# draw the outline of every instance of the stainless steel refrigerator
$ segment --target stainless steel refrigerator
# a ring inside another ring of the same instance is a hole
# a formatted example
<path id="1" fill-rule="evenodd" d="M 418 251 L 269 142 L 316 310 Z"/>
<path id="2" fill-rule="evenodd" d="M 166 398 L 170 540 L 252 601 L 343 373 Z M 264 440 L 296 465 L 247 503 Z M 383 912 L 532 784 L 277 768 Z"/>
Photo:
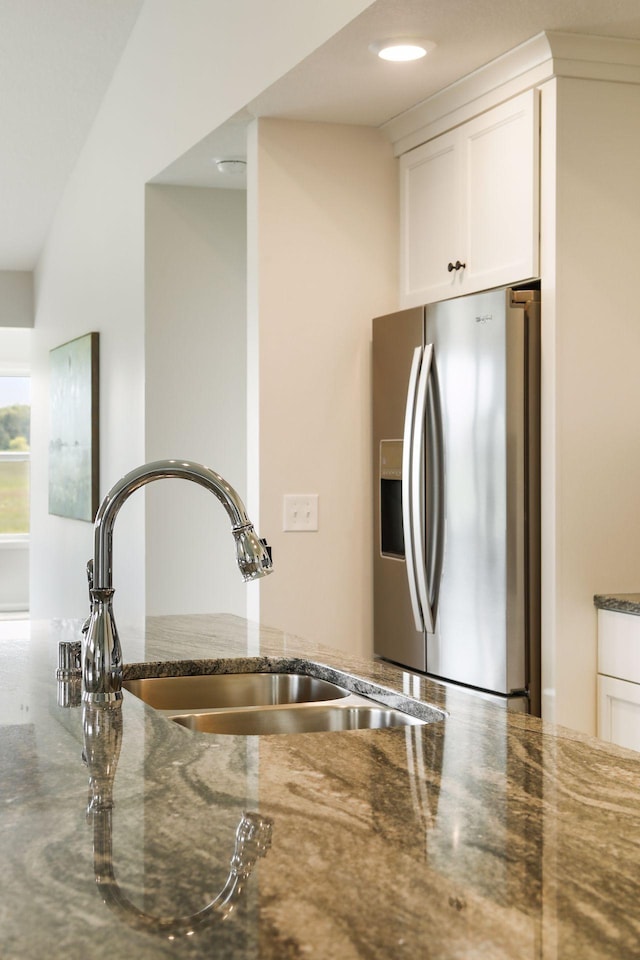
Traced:
<path id="1" fill-rule="evenodd" d="M 380 657 L 441 679 L 471 687 L 505 701 L 505 705 L 540 713 L 539 402 L 540 284 L 532 283 L 526 288 L 501 288 L 373 319 L 374 533 L 374 652 Z"/>

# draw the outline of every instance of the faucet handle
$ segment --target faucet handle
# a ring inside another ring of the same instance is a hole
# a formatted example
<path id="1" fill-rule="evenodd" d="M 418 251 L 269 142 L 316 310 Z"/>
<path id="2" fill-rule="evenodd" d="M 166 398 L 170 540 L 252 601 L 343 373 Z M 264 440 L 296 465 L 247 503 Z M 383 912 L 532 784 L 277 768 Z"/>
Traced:
<path id="1" fill-rule="evenodd" d="M 58 645 L 58 667 L 56 672 L 58 679 L 68 679 L 77 677 L 81 677 L 82 672 L 81 657 L 81 641 L 60 641 Z"/>
<path id="2" fill-rule="evenodd" d="M 81 679 L 82 675 L 81 662 L 81 641 L 60 641 L 58 647 L 58 667 L 56 672 L 58 691 L 57 701 L 59 707 L 72 707 L 79 706 L 81 702 Z"/>
<path id="3" fill-rule="evenodd" d="M 90 558 L 87 563 L 86 568 L 86 573 L 88 582 L 89 592 L 93 589 L 94 581 L 94 562 L 93 558 Z"/>
<path id="4" fill-rule="evenodd" d="M 88 560 L 86 567 L 86 572 L 88 583 L 90 602 L 90 609 L 92 605 L 92 598 L 91 594 L 94 582 L 94 563 L 93 558 Z M 81 634 L 86 635 L 89 628 L 91 616 L 89 615 L 82 624 L 81 629 Z"/>

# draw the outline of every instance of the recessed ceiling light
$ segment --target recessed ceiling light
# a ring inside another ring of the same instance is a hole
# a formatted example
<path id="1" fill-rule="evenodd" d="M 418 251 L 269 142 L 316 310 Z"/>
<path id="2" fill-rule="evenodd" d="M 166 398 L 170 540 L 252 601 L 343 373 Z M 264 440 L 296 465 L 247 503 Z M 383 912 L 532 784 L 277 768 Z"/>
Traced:
<path id="1" fill-rule="evenodd" d="M 395 38 L 371 43 L 369 49 L 383 59 L 393 61 L 408 61 L 420 59 L 436 46 L 434 42 L 413 38 Z"/>

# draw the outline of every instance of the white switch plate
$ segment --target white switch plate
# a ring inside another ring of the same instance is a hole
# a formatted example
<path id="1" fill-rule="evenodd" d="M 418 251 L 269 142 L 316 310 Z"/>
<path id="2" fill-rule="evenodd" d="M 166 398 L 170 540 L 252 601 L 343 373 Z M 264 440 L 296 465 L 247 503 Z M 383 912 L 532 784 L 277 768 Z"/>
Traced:
<path id="1" fill-rule="evenodd" d="M 283 531 L 318 531 L 318 494 L 290 494 L 283 497 Z"/>

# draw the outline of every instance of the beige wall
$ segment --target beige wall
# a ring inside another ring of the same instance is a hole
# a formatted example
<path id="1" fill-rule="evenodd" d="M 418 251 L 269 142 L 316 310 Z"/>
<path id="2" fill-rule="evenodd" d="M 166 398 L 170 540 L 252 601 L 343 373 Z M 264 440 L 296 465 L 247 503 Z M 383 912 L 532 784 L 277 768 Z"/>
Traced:
<path id="1" fill-rule="evenodd" d="M 640 87 L 623 84 L 564 79 L 549 83 L 543 90 L 542 126 L 543 428 L 543 699 L 546 716 L 556 722 L 595 734 L 596 662 L 597 633 L 593 594 L 610 592 L 636 592 L 640 581 L 640 320 L 634 294 L 636 265 L 640 260 L 640 196 L 637 159 L 640 154 Z"/>
<path id="2" fill-rule="evenodd" d="M 397 170 L 391 147 L 379 132 L 369 128 L 260 119 L 253 133 L 250 160 L 249 208 L 250 382 L 258 385 L 249 404 L 259 411 L 259 436 L 253 435 L 249 456 L 259 483 L 260 531 L 273 545 L 276 572 L 260 585 L 262 622 L 363 654 L 371 651 L 372 575 L 370 412 L 370 332 L 372 316 L 397 308 Z M 283 494 L 316 492 L 319 496 L 319 532 L 282 532 Z"/>

